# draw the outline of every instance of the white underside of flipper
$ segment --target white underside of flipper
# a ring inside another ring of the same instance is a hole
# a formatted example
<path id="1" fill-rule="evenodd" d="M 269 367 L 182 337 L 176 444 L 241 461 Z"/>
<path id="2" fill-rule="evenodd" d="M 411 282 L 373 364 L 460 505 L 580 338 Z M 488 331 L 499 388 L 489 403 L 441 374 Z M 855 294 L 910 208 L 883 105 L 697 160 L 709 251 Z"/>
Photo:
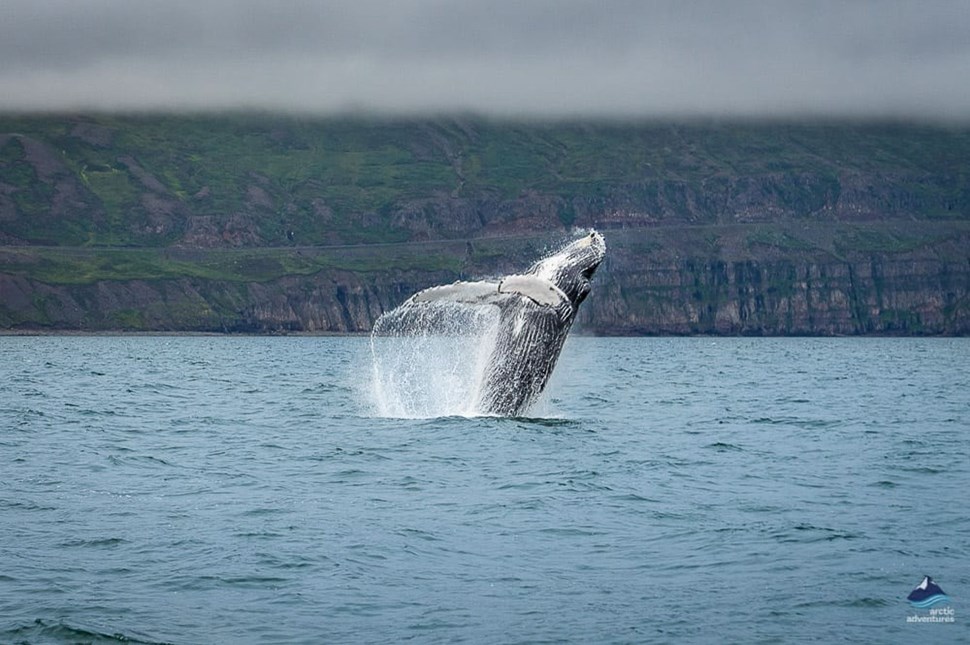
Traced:
<path id="1" fill-rule="evenodd" d="M 540 305 L 556 308 L 564 304 L 569 306 L 569 302 L 564 292 L 549 280 L 532 275 L 512 275 L 503 279 L 498 286 L 499 292 L 516 294 L 527 298 Z"/>
<path id="2" fill-rule="evenodd" d="M 447 301 L 474 304 L 493 304 L 500 305 L 508 301 L 508 296 L 518 296 L 527 299 L 538 306 L 556 309 L 564 307 L 571 309 L 571 305 L 565 293 L 549 280 L 532 275 L 511 275 L 498 282 L 489 281 L 459 282 L 430 288 L 419 292 L 411 298 L 411 303 L 426 303 L 438 301 Z"/>
<path id="3" fill-rule="evenodd" d="M 423 303 L 439 301 L 447 301 L 474 304 L 481 304 L 487 302 L 489 298 L 499 293 L 499 283 L 486 281 L 466 282 L 461 281 L 446 285 L 433 287 L 420 291 L 410 298 L 411 303 Z"/>

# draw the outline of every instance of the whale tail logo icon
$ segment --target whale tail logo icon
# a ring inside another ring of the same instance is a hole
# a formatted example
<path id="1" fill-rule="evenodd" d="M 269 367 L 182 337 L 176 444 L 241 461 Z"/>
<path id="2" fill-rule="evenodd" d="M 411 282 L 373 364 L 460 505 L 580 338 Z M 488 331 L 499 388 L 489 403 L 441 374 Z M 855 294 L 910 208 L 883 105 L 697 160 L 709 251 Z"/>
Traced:
<path id="1" fill-rule="evenodd" d="M 945 593 L 932 579 L 930 576 L 924 576 L 922 582 L 908 595 L 907 600 L 914 606 L 918 608 L 928 608 L 943 602 L 949 602 L 950 598 Z"/>

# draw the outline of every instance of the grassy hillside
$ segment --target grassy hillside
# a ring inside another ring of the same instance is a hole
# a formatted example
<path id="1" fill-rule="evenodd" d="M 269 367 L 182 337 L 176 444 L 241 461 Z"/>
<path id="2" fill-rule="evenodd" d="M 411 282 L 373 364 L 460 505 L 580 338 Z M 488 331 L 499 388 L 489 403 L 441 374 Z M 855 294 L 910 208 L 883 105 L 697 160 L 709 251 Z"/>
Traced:
<path id="1" fill-rule="evenodd" d="M 742 211 L 750 218 L 819 217 L 837 206 L 847 191 L 867 191 L 873 215 L 936 219 L 963 218 L 970 210 L 970 130 L 894 124 L 514 123 L 466 119 L 411 121 L 318 120 L 259 115 L 205 116 L 0 117 L 0 179 L 4 201 L 0 232 L 29 243 L 111 246 L 224 245 L 264 246 L 386 242 L 476 236 L 493 223 L 542 230 L 551 222 L 562 227 L 594 224 L 618 211 L 629 211 L 634 222 L 728 222 Z M 832 217 L 850 219 L 849 211 Z"/>
<path id="2" fill-rule="evenodd" d="M 256 114 L 223 115 L 98 115 L 0 116 L 0 327 L 179 329 L 302 329 L 358 331 L 414 290 L 441 281 L 521 269 L 575 227 L 600 227 L 612 250 L 599 280 L 610 301 L 588 307 L 603 333 L 964 333 L 970 326 L 967 277 L 970 273 L 970 128 L 893 123 L 585 122 L 530 123 L 464 118 L 421 120 L 318 119 Z"/>

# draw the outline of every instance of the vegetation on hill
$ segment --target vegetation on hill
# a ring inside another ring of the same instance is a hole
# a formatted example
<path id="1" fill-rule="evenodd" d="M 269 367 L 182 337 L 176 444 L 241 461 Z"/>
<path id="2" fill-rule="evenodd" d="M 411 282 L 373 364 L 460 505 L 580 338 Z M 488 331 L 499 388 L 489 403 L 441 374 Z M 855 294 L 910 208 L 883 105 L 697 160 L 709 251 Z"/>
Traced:
<path id="1" fill-rule="evenodd" d="M 967 295 L 970 201 L 970 128 L 896 123 L 688 122 L 518 122 L 465 118 L 376 120 L 315 118 L 259 114 L 220 115 L 0 115 L 0 314 L 0 327 L 73 328 L 273 329 L 362 330 L 402 292 L 438 281 L 516 269 L 575 227 L 599 227 L 615 250 L 599 279 L 615 305 L 591 307 L 591 328 L 606 333 L 964 333 L 970 328 Z M 213 318 L 115 315 L 101 309 L 133 310 L 103 293 L 136 285 L 180 284 L 177 298 L 239 291 L 230 285 L 272 285 L 287 292 L 285 308 L 260 307 L 266 293 L 253 286 L 245 296 L 213 296 L 206 306 Z M 775 295 L 810 290 L 801 313 L 742 313 L 747 291 L 760 289 L 762 305 Z M 299 312 L 312 291 L 316 305 L 342 311 L 326 320 Z M 747 282 L 750 272 L 724 269 L 740 262 L 762 266 L 764 284 Z M 805 278 L 816 271 L 840 274 L 847 266 L 853 275 L 837 288 L 832 277 Z M 819 290 L 832 287 L 840 304 L 811 305 Z M 906 314 L 921 297 L 936 304 L 936 310 Z M 369 293 L 357 311 L 348 303 L 357 288 Z M 275 319 L 287 307 L 297 313 L 285 323 Z M 906 297 L 890 304 L 888 294 L 906 291 Z M 812 317 L 830 308 L 837 320 Z"/>

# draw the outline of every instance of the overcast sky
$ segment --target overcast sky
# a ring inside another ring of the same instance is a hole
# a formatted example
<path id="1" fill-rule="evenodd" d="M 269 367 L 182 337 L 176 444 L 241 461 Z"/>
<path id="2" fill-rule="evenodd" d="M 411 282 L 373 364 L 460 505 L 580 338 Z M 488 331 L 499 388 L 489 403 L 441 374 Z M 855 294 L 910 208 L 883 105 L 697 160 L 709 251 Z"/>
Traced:
<path id="1" fill-rule="evenodd" d="M 0 110 L 265 108 L 327 113 L 360 109 L 373 112 L 412 113 L 459 111 L 526 116 L 747 116 L 784 115 L 883 116 L 970 119 L 970 0 L 841 0 L 804 2 L 780 0 L 193 0 L 0 0 Z"/>

